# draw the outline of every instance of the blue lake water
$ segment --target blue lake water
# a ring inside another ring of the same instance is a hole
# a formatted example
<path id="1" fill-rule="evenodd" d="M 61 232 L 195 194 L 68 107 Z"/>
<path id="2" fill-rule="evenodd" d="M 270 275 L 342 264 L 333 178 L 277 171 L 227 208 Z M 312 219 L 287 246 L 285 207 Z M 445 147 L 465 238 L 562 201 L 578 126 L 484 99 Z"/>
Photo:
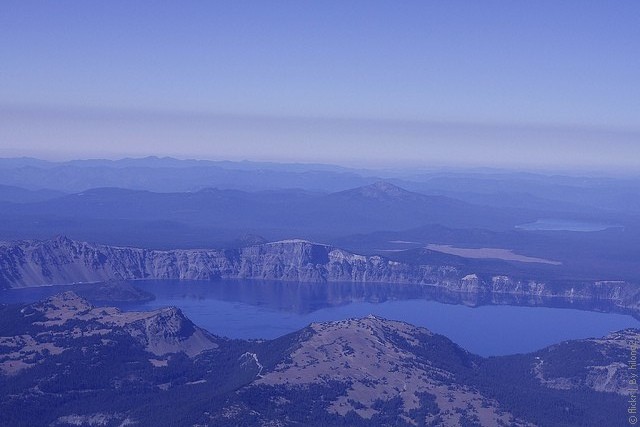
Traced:
<path id="1" fill-rule="evenodd" d="M 631 327 L 640 327 L 640 322 L 630 315 L 579 310 L 568 305 L 561 308 L 497 305 L 467 306 L 476 302 L 450 300 L 451 296 L 434 296 L 423 288 L 416 286 L 369 284 L 319 284 L 279 282 L 244 281 L 240 280 L 212 282 L 167 280 L 163 281 L 135 281 L 135 286 L 155 295 L 155 299 L 149 302 L 110 304 L 117 305 L 124 310 L 148 310 L 168 306 L 178 306 L 196 324 L 217 335 L 235 338 L 274 338 L 297 330 L 311 323 L 357 317 L 373 314 L 386 318 L 408 322 L 445 335 L 469 351 L 485 356 L 529 352 L 564 340 L 601 336 L 613 331 Z M 65 290 L 64 286 L 49 287 L 0 291 L 0 302 L 34 301 Z"/>
<path id="2" fill-rule="evenodd" d="M 591 222 L 556 219 L 540 219 L 534 222 L 520 225 L 517 228 L 530 231 L 564 231 L 587 232 L 602 231 L 611 228 L 620 228 L 621 226 L 610 224 Z"/>

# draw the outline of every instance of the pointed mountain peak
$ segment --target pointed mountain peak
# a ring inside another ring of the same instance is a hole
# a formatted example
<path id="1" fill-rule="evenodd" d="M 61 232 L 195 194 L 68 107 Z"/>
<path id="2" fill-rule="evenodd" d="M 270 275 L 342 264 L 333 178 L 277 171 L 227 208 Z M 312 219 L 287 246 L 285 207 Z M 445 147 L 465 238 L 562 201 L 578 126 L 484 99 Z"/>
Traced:
<path id="1" fill-rule="evenodd" d="M 394 184 L 381 180 L 362 188 L 367 188 L 373 190 L 388 193 L 408 192 L 408 191 Z"/>
<path id="2" fill-rule="evenodd" d="M 363 198 L 381 200 L 413 200 L 423 196 L 421 195 L 404 189 L 394 184 L 384 181 L 378 181 L 372 184 L 337 193 L 344 196 L 354 197 L 354 196 Z"/>

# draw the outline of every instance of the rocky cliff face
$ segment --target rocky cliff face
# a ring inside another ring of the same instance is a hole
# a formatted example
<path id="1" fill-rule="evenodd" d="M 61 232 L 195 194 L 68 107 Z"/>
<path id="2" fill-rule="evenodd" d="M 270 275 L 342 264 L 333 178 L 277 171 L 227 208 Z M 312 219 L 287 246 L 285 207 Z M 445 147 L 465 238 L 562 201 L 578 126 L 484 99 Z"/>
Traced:
<path id="1" fill-rule="evenodd" d="M 393 261 L 383 257 L 358 255 L 333 247 L 301 240 L 289 240 L 256 245 L 234 250 L 181 250 L 161 251 L 91 244 L 60 237 L 52 240 L 11 242 L 0 244 L 0 288 L 101 281 L 112 279 L 176 279 L 213 280 L 222 278 L 258 279 L 309 282 L 366 282 L 431 285 L 453 292 L 477 295 L 507 295 L 528 298 L 554 298 L 608 301 L 621 308 L 640 311 L 640 287 L 629 283 L 609 281 L 555 285 L 532 280 L 520 280 L 506 276 L 480 277 L 475 274 L 464 274 L 455 267 L 443 265 L 418 265 Z"/>
<path id="2" fill-rule="evenodd" d="M 289 240 L 258 245 L 232 250 L 184 250 L 160 251 L 90 244 L 61 237 L 53 240 L 7 243 L 0 245 L 0 285 L 4 287 L 16 287 L 89 281 L 100 281 L 110 279 L 178 279 L 211 280 L 221 278 L 243 278 L 313 282 L 342 281 L 406 283 L 437 283 L 442 279 L 455 278 L 455 270 L 445 267 L 417 266 L 395 262 L 376 256 L 369 257 L 357 255 L 332 247 L 299 240 Z"/>

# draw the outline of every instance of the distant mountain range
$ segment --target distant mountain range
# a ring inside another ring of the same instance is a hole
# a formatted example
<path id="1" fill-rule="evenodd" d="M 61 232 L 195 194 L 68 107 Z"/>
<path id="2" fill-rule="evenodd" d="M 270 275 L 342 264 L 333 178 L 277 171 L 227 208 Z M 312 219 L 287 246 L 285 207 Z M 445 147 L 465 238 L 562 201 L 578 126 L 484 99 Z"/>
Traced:
<path id="1" fill-rule="evenodd" d="M 295 236 L 316 240 L 324 240 L 355 233 L 366 233 L 382 230 L 402 230 L 429 224 L 439 224 L 455 228 L 485 228 L 495 230 L 513 229 L 517 225 L 533 221 L 544 214 L 538 212 L 478 205 L 442 196 L 432 196 L 410 192 L 387 182 L 377 182 L 366 186 L 329 194 L 297 190 L 282 190 L 251 192 L 235 190 L 205 189 L 196 192 L 164 193 L 116 188 L 101 188 L 29 203 L 4 203 L 0 212 L 0 236 L 6 239 L 29 238 L 41 238 L 63 233 L 79 238 L 115 244 L 167 248 L 174 247 L 223 246 L 247 233 L 261 235 L 272 241 Z"/>
<path id="2" fill-rule="evenodd" d="M 498 206 L 503 208 L 552 209 L 581 214 L 587 209 L 598 209 L 608 212 L 629 212 L 640 213 L 640 177 L 602 177 L 549 175 L 499 170 L 367 170 L 320 164 L 289 164 L 285 163 L 182 160 L 171 158 L 146 157 L 115 160 L 98 159 L 51 162 L 30 158 L 0 158 L 0 184 L 25 188 L 30 190 L 51 189 L 67 193 L 76 193 L 94 188 L 113 187 L 160 192 L 193 192 L 205 188 L 235 189 L 249 191 L 293 189 L 330 193 L 367 185 L 382 180 L 419 193 L 448 196 L 474 204 Z"/>
<path id="3" fill-rule="evenodd" d="M 35 190 L 29 190 L 19 187 L 3 185 L 0 185 L 0 202 L 25 203 L 38 202 L 52 199 L 66 195 L 66 193 L 59 191 L 43 189 Z"/>
<path id="4" fill-rule="evenodd" d="M 334 230 L 334 234 L 385 229 L 404 229 L 430 223 L 438 223 L 451 226 L 505 228 L 536 219 L 539 213 L 475 205 L 443 196 L 432 196 L 411 192 L 386 182 L 378 182 L 366 186 L 329 194 L 297 190 L 286 190 L 250 192 L 209 188 L 195 192 L 167 193 L 111 188 L 98 188 L 35 203 L 23 203 L 5 207 L 3 215 L 36 215 L 52 217 L 179 221 L 196 226 L 275 229 L 294 228 L 316 232 Z"/>
<path id="5" fill-rule="evenodd" d="M 295 238 L 323 242 L 357 253 L 382 256 L 400 262 L 418 264 L 436 262 L 479 274 L 529 278 L 547 282 L 556 281 L 567 282 L 638 281 L 640 277 L 640 178 L 636 177 L 591 177 L 548 175 L 490 170 L 455 171 L 385 170 L 373 171 L 318 164 L 290 164 L 188 160 L 152 157 L 136 159 L 48 162 L 32 158 L 0 159 L 0 241 L 46 239 L 63 234 L 75 240 L 159 250 L 207 248 L 236 249 L 257 243 Z M 452 256 L 424 248 L 447 244 L 457 251 L 488 248 L 488 252 L 508 251 L 527 257 L 551 260 L 553 264 L 521 263 L 495 258 L 477 259 Z M 546 230 L 544 221 L 568 225 L 566 229 Z M 572 224 L 579 224 L 588 231 L 572 230 Z"/>
<path id="6" fill-rule="evenodd" d="M 230 340 L 212 335 L 192 324 L 178 309 L 168 308 L 150 312 L 124 312 L 108 307 L 95 307 L 70 291 L 37 303 L 19 306 L 0 306 L 0 424 L 15 426 L 227 425 L 332 426 L 466 426 L 622 426 L 626 421 L 632 371 L 629 360 L 633 345 L 640 340 L 640 331 L 632 328 L 600 338 L 564 342 L 530 354 L 484 358 L 467 352 L 443 336 L 418 327 L 373 316 L 315 324 L 275 340 L 261 341 Z"/>

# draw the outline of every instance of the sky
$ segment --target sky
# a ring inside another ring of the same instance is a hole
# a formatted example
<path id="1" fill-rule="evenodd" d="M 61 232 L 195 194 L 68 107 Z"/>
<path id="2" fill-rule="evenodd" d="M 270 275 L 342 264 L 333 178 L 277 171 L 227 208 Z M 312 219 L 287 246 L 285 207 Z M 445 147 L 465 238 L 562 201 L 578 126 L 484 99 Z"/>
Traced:
<path id="1" fill-rule="evenodd" d="M 32 156 L 55 160 L 81 158 L 167 155 L 182 158 L 322 162 L 356 166 L 481 166 L 519 168 L 640 171 L 640 1 L 374 1 L 112 1 L 105 2 L 4 0 L 0 8 L 0 156 Z"/>

